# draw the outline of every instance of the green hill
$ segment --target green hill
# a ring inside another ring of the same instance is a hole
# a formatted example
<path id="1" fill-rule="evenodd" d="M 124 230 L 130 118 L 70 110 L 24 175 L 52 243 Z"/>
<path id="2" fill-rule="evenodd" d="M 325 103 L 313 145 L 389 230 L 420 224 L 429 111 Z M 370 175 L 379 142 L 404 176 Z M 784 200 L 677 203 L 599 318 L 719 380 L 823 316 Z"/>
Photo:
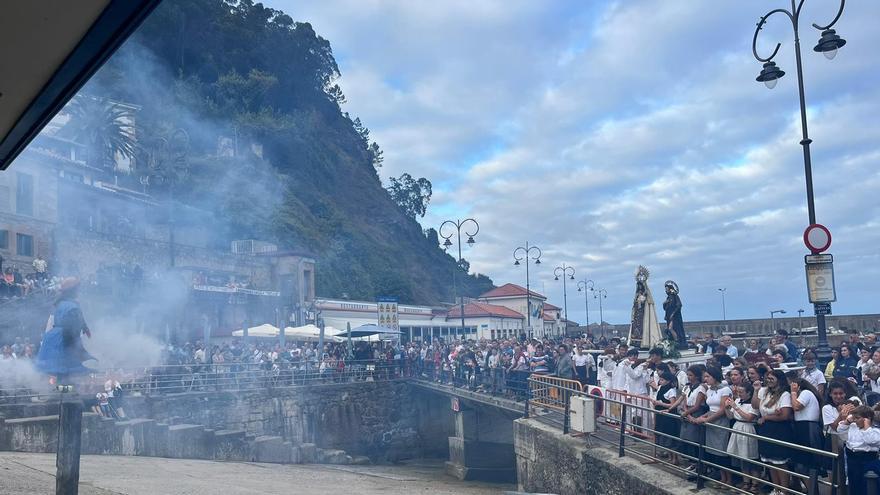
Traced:
<path id="1" fill-rule="evenodd" d="M 133 171 L 126 180 L 134 183 L 150 175 L 149 191 L 214 213 L 217 246 L 226 245 L 233 238 L 259 238 L 274 241 L 284 248 L 311 252 L 317 260 L 317 291 L 320 296 L 371 300 L 378 295 L 396 295 L 404 302 L 435 303 L 452 300 L 452 275 L 457 263 L 438 246 L 435 232 L 427 232 L 394 201 L 382 185 L 375 167 L 381 166 L 381 152 L 359 120 L 342 111 L 343 91 L 333 82 L 340 76 L 329 42 L 317 35 L 309 24 L 296 22 L 286 14 L 249 1 L 225 2 L 218 0 L 166 0 L 83 91 L 137 105 L 138 150 Z M 493 286 L 487 276 L 458 276 L 464 294 L 473 296 Z M 174 152 L 176 141 L 185 140 L 185 152 Z"/>

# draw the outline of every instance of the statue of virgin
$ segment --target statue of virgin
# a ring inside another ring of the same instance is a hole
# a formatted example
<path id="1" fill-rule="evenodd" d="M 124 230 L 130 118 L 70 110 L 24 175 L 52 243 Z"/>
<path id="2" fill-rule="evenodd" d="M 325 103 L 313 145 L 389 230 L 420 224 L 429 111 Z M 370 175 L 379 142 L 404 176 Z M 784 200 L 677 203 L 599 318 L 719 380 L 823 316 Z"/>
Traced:
<path id="1" fill-rule="evenodd" d="M 662 336 L 657 315 L 655 303 L 648 284 L 648 280 L 650 273 L 646 267 L 640 265 L 635 273 L 636 287 L 631 316 L 631 323 L 628 342 L 630 346 L 643 349 L 650 349 L 657 345 L 662 340 Z"/>

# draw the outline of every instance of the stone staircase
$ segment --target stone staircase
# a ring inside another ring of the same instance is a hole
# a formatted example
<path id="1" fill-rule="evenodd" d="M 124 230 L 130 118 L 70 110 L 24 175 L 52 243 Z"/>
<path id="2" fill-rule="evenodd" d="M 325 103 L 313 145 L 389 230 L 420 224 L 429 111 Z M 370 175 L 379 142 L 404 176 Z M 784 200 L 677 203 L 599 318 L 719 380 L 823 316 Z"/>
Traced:
<path id="1" fill-rule="evenodd" d="M 258 436 L 248 435 L 245 430 L 214 430 L 198 424 L 176 423 L 172 420 L 163 424 L 152 419 L 113 420 L 91 413 L 83 413 L 82 454 L 93 454 L 158 457 L 223 461 L 240 461 L 285 464 L 370 464 L 370 459 L 364 456 L 350 456 L 344 450 L 322 449 L 311 443 L 294 443 L 279 436 Z M 56 451 L 58 432 L 58 415 L 46 415 L 0 420 L 0 450 L 6 451 L 52 453 Z"/>

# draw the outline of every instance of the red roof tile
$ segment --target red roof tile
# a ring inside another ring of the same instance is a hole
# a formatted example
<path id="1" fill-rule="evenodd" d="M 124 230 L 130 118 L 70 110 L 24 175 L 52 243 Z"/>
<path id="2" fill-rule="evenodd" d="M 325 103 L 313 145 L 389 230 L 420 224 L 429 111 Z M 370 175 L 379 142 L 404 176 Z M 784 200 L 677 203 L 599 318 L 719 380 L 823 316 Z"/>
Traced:
<path id="1" fill-rule="evenodd" d="M 503 306 L 496 305 L 480 302 L 470 302 L 464 306 L 464 313 L 465 317 L 493 316 L 511 318 L 522 319 L 525 317 L 518 312 Z M 447 318 L 461 318 L 460 306 L 455 306 L 447 312 Z"/>
<path id="2" fill-rule="evenodd" d="M 527 292 L 525 288 L 515 284 L 508 283 L 491 290 L 479 296 L 479 298 L 489 298 L 504 297 L 525 296 Z M 545 299 L 545 296 L 530 290 L 529 292 L 532 296 Z"/>
<path id="3" fill-rule="evenodd" d="M 552 304 L 548 302 L 544 302 L 543 305 L 544 310 L 560 310 L 561 308 Z"/>

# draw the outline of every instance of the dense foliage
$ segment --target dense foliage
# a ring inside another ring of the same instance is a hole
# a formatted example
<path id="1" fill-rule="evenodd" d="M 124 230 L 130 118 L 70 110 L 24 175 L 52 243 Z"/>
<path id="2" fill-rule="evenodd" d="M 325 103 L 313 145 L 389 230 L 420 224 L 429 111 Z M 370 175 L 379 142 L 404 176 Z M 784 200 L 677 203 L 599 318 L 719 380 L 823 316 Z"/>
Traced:
<path id="1" fill-rule="evenodd" d="M 285 248 L 311 253 L 318 261 L 317 290 L 321 296 L 371 299 L 380 295 L 397 295 L 405 302 L 435 303 L 451 300 L 454 259 L 439 248 L 435 234 L 423 233 L 414 216 L 423 215 L 430 196 L 430 182 L 410 179 L 407 201 L 395 201 L 382 185 L 376 170 L 382 165 L 383 153 L 359 118 L 353 119 L 340 108 L 346 99 L 336 80 L 340 76 L 329 42 L 316 34 L 309 23 L 296 22 L 285 13 L 249 1 L 166 0 L 85 90 L 138 105 L 138 142 L 143 144 L 132 178 L 155 194 L 173 194 L 179 202 L 215 213 L 218 246 L 232 238 L 270 239 Z M 457 277 L 465 295 L 476 295 L 493 286 L 485 276 Z"/>
<path id="2" fill-rule="evenodd" d="M 416 216 L 425 217 L 432 193 L 432 184 L 428 179 L 424 178 L 414 179 L 409 173 L 404 173 L 398 178 L 390 178 L 390 185 L 387 189 L 392 198 L 404 212 L 408 216 L 415 218 Z"/>

